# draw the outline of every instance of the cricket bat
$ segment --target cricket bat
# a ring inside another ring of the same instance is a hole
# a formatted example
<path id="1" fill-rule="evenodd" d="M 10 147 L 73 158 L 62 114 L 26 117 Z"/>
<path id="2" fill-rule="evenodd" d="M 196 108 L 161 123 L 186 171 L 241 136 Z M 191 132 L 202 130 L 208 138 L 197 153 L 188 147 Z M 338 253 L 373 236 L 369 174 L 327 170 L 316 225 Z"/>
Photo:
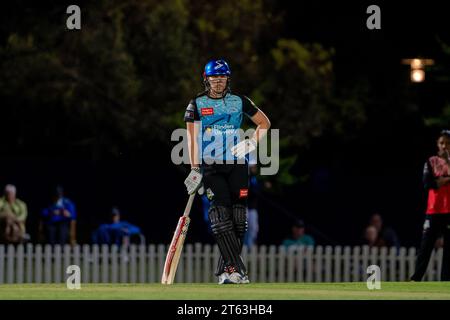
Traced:
<path id="1" fill-rule="evenodd" d="M 174 279 L 178 265 L 186 235 L 189 226 L 190 220 L 189 216 L 191 209 L 196 193 L 190 195 L 183 215 L 179 219 L 177 227 L 174 234 L 167 254 L 163 271 L 161 283 L 164 284 L 173 284 Z"/>

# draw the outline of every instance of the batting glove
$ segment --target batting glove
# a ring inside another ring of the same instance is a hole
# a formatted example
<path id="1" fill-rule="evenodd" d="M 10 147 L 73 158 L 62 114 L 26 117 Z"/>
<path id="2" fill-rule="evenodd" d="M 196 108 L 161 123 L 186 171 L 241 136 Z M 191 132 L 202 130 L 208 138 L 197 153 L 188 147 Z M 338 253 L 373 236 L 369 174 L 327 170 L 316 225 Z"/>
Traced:
<path id="1" fill-rule="evenodd" d="M 255 138 L 250 138 L 252 139 L 246 139 L 243 141 L 232 147 L 231 150 L 232 154 L 238 158 L 239 159 L 243 158 L 247 154 L 255 150 L 257 146 L 257 142 Z"/>
<path id="2" fill-rule="evenodd" d="M 186 179 L 185 179 L 184 183 L 187 189 L 188 194 L 192 194 L 194 193 L 202 187 L 202 175 L 200 172 L 200 168 L 196 167 L 192 168 L 190 173 Z"/>

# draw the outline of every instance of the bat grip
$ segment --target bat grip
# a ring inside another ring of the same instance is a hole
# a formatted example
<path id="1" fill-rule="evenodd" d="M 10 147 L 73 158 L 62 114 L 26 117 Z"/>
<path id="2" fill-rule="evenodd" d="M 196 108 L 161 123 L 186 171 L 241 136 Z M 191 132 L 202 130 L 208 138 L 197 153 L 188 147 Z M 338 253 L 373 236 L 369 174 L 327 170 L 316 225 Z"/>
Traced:
<path id="1" fill-rule="evenodd" d="M 194 193 L 190 195 L 184 212 L 184 216 L 189 216 L 193 203 L 196 193 L 195 191 Z"/>

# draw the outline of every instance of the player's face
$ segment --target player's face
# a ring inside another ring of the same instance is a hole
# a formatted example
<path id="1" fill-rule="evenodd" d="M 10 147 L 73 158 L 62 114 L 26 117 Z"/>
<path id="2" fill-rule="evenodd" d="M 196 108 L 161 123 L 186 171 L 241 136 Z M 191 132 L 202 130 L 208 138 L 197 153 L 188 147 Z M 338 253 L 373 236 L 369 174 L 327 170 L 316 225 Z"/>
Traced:
<path id="1" fill-rule="evenodd" d="M 450 153 L 450 138 L 449 138 L 445 136 L 441 136 L 438 140 L 437 144 L 438 148 L 440 154 L 449 153 Z"/>
<path id="2" fill-rule="evenodd" d="M 217 94 L 223 93 L 226 88 L 228 77 L 224 75 L 220 75 L 216 76 L 212 76 L 208 77 L 208 80 L 212 90 L 215 93 L 219 93 Z"/>

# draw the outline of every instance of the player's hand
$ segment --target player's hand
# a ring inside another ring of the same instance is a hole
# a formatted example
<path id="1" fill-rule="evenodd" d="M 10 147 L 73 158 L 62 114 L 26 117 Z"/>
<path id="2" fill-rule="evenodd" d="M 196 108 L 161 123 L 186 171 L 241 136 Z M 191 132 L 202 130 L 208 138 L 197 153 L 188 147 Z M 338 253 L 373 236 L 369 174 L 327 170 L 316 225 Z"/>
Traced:
<path id="1" fill-rule="evenodd" d="M 448 165 L 449 163 L 450 165 L 450 152 L 447 150 L 445 150 L 444 154 L 444 158 Z"/>
<path id="2" fill-rule="evenodd" d="M 196 167 L 192 168 L 190 173 L 184 182 L 186 186 L 188 194 L 192 194 L 194 193 L 202 187 L 202 175 L 200 172 L 200 168 Z"/>
<path id="3" fill-rule="evenodd" d="M 450 177 L 438 177 L 437 180 L 437 185 L 439 189 L 442 186 L 450 183 Z"/>
<path id="4" fill-rule="evenodd" d="M 232 154 L 238 158 L 239 159 L 243 158 L 247 154 L 255 150 L 257 146 L 257 142 L 255 138 L 250 138 L 252 139 L 246 139 L 243 141 L 232 147 L 231 150 Z"/>

